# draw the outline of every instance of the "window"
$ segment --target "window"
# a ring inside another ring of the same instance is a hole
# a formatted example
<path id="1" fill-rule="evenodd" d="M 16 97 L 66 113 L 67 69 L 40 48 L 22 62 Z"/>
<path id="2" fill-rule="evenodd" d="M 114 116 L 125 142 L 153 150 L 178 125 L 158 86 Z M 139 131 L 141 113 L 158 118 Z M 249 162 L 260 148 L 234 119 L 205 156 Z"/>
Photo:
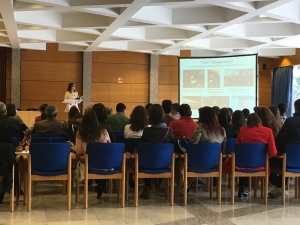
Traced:
<path id="1" fill-rule="evenodd" d="M 292 113 L 294 113 L 294 105 L 293 103 L 298 99 L 300 99 L 300 65 L 295 65 L 293 69 L 293 83 L 292 98 Z"/>

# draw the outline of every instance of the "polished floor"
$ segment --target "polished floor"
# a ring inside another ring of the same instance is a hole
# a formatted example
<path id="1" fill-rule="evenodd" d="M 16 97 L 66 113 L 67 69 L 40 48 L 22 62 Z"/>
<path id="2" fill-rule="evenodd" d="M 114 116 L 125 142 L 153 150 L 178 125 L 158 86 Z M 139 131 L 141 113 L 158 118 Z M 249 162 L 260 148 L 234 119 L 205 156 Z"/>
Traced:
<path id="1" fill-rule="evenodd" d="M 286 205 L 281 205 L 280 198 L 268 200 L 268 204 L 264 205 L 262 199 L 250 197 L 242 200 L 235 197 L 235 205 L 230 205 L 230 189 L 224 184 L 222 190 L 222 204 L 217 206 L 215 194 L 213 199 L 208 199 L 208 192 L 204 192 L 201 185 L 198 193 L 191 191 L 188 196 L 188 206 L 182 206 L 182 196 L 179 192 L 175 192 L 175 203 L 173 207 L 170 207 L 168 202 L 165 198 L 163 191 L 158 189 L 155 193 L 151 193 L 151 199 L 147 200 L 139 199 L 139 205 L 137 208 L 133 206 L 133 190 L 130 190 L 129 200 L 126 204 L 126 208 L 120 208 L 116 194 L 104 194 L 100 200 L 96 200 L 96 193 L 93 192 L 93 187 L 90 187 L 89 198 L 89 207 L 87 210 L 83 209 L 83 198 L 81 190 L 80 202 L 75 204 L 75 194 L 72 195 L 72 210 L 66 211 L 66 196 L 60 193 L 60 185 L 56 182 L 39 182 L 33 184 L 32 211 L 26 213 L 26 207 L 21 201 L 20 205 L 15 207 L 15 212 L 9 213 L 9 199 L 6 195 L 2 205 L 0 205 L 0 225 L 15 224 L 28 225 L 26 224 L 39 225 L 62 225 L 66 224 L 79 225 L 87 224 L 91 225 L 130 224 L 143 224 L 147 225 L 158 224 L 171 225 L 188 224 L 207 225 L 214 224 L 227 225 L 231 224 L 244 225 L 276 224 L 295 225 L 300 224 L 300 198 L 295 198 L 294 195 L 293 183 L 291 186 L 286 201 Z"/>

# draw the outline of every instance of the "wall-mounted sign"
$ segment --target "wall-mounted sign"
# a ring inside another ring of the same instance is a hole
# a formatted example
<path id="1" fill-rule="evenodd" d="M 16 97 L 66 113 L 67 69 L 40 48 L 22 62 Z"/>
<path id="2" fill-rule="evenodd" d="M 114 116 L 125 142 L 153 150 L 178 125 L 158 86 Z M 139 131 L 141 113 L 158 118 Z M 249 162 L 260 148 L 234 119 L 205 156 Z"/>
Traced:
<path id="1" fill-rule="evenodd" d="M 123 77 L 118 77 L 118 83 L 123 83 Z"/>

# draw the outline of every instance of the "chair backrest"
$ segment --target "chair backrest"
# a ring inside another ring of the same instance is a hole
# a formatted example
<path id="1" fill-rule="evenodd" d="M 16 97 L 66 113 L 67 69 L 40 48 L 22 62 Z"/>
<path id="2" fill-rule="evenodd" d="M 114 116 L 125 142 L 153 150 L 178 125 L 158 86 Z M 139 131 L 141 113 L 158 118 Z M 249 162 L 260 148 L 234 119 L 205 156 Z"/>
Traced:
<path id="1" fill-rule="evenodd" d="M 150 169 L 160 169 L 169 167 L 172 163 L 172 155 L 174 151 L 174 144 L 170 143 L 140 143 L 137 145 L 138 161 L 139 167 Z"/>
<path id="2" fill-rule="evenodd" d="M 247 168 L 251 168 L 263 166 L 267 163 L 266 162 L 267 144 L 259 143 L 236 143 L 234 147 L 235 159 L 235 165 L 241 167 Z"/>
<path id="3" fill-rule="evenodd" d="M 199 168 L 207 169 L 215 167 L 219 165 L 219 158 L 221 151 L 221 144 L 219 143 L 202 143 L 194 144 L 196 145 L 189 143 L 186 147 L 186 152 L 188 155 L 188 167 L 192 167 Z"/>
<path id="4" fill-rule="evenodd" d="M 35 133 L 37 134 L 32 134 L 32 137 L 62 137 L 63 135 L 62 134 L 58 134 L 44 133 Z"/>
<path id="5" fill-rule="evenodd" d="M 125 138 L 124 141 L 125 146 L 125 150 L 126 152 L 130 152 L 133 153 L 133 152 L 136 148 L 138 143 L 140 142 L 140 138 Z"/>
<path id="6" fill-rule="evenodd" d="M 122 158 L 125 151 L 125 145 L 122 143 L 88 143 L 87 146 L 86 150 L 86 154 L 88 154 L 88 164 L 89 168 L 102 169 L 107 169 L 118 168 L 122 166 Z"/>
<path id="7" fill-rule="evenodd" d="M 66 142 L 65 138 L 63 137 L 34 137 L 31 139 L 31 143 L 46 143 L 44 142 L 53 143 L 62 143 Z"/>
<path id="8" fill-rule="evenodd" d="M 18 142 L 16 137 L 12 137 L 13 145 L 15 149 L 19 144 L 19 142 Z"/>
<path id="9" fill-rule="evenodd" d="M 227 155 L 232 153 L 234 150 L 234 146 L 236 142 L 236 138 L 227 138 L 226 143 L 225 155 L 226 153 Z"/>
<path id="10" fill-rule="evenodd" d="M 29 150 L 31 157 L 31 164 L 32 170 L 47 171 L 52 171 L 67 170 L 68 162 L 68 156 L 70 152 L 70 145 L 67 143 L 32 143 L 29 148 Z"/>
<path id="11" fill-rule="evenodd" d="M 286 167 L 293 168 L 300 168 L 300 144 L 296 144 L 290 143 L 285 146 L 286 160 Z"/>
<path id="12" fill-rule="evenodd" d="M 20 134 L 16 133 L 15 133 L 11 135 L 13 136 L 12 137 L 16 138 L 17 140 L 18 145 L 20 141 Z"/>
<path id="13" fill-rule="evenodd" d="M 115 133 L 116 142 L 120 143 L 124 143 L 124 132 L 123 134 L 119 134 Z"/>

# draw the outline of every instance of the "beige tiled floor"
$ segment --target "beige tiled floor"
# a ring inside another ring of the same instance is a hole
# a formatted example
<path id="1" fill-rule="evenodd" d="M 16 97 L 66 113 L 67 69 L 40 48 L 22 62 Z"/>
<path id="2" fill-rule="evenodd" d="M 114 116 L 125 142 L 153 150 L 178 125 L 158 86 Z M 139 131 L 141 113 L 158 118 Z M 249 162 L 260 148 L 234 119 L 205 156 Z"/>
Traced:
<path id="1" fill-rule="evenodd" d="M 66 196 L 60 194 L 60 184 L 57 182 L 39 182 L 33 184 L 32 208 L 32 212 L 26 212 L 26 207 L 22 202 L 16 207 L 14 213 L 8 212 L 9 206 L 8 195 L 5 196 L 4 202 L 0 207 L 0 225 L 18 224 L 25 225 L 29 224 L 36 225 L 63 225 L 68 224 L 77 225 L 82 225 L 86 224 L 93 225 L 128 224 L 142 224 L 146 225 L 161 224 L 220 224 L 224 225 L 235 224 L 239 225 L 282 224 L 300 224 L 300 199 L 294 198 L 294 191 L 290 190 L 287 196 L 287 202 L 285 206 L 280 205 L 280 199 L 269 199 L 268 204 L 264 205 L 261 198 L 254 198 L 250 197 L 243 200 L 236 198 L 235 206 L 230 204 L 230 190 L 224 185 L 222 189 L 222 205 L 216 205 L 216 198 L 208 199 L 208 192 L 204 192 L 202 187 L 197 194 L 191 191 L 188 196 L 188 205 L 184 207 L 182 204 L 182 195 L 175 191 L 175 203 L 173 207 L 170 207 L 168 202 L 165 198 L 164 193 L 158 190 L 156 193 L 151 193 L 151 199 L 147 200 L 140 199 L 138 208 L 133 206 L 133 190 L 130 190 L 129 200 L 126 204 L 126 208 L 121 208 L 116 198 L 116 194 L 104 194 L 100 200 L 96 200 L 96 195 L 93 191 L 93 187 L 90 188 L 89 197 L 89 209 L 83 209 L 83 197 L 81 192 L 79 203 L 75 203 L 75 194 L 72 195 L 72 210 L 66 211 Z"/>

